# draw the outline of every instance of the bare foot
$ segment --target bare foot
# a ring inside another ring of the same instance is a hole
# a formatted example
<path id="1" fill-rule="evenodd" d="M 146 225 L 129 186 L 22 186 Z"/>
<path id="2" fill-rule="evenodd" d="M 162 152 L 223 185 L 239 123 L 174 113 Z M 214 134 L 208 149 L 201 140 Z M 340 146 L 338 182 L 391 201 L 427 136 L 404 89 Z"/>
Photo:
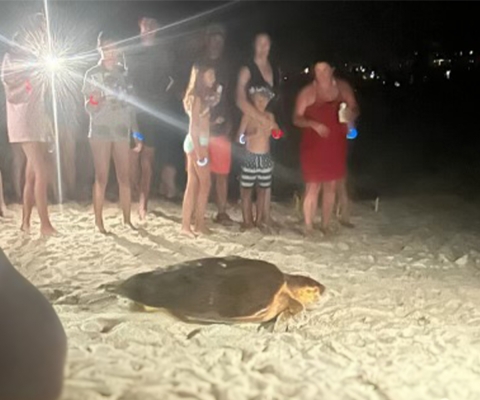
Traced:
<path id="1" fill-rule="evenodd" d="M 340 225 L 344 226 L 345 227 L 350 229 L 355 228 L 355 225 L 349 221 L 347 220 L 339 220 Z"/>
<path id="2" fill-rule="evenodd" d="M 182 228 L 180 232 L 181 234 L 190 238 L 195 239 L 196 237 L 195 233 L 189 228 Z"/>
<path id="3" fill-rule="evenodd" d="M 2 210 L 0 207 L 0 218 L 5 218 L 9 219 L 12 218 L 13 215 L 10 212 L 5 206 Z"/>
<path id="4" fill-rule="evenodd" d="M 147 213 L 146 209 L 144 207 L 140 207 L 139 210 L 139 217 L 141 221 L 145 220 Z"/>
<path id="5" fill-rule="evenodd" d="M 310 237 L 314 236 L 315 232 L 313 228 L 313 226 L 305 226 L 303 229 L 303 235 L 306 237 Z"/>
<path id="6" fill-rule="evenodd" d="M 214 222 L 220 224 L 227 226 L 232 224 L 233 222 L 229 215 L 225 212 L 221 212 L 223 213 L 218 213 L 214 219 Z"/>
<path id="7" fill-rule="evenodd" d="M 125 223 L 124 221 L 124 225 L 131 228 L 132 230 L 136 231 L 139 229 L 133 225 L 130 221 L 126 221 Z"/>
<path id="8" fill-rule="evenodd" d="M 240 226 L 240 232 L 245 232 L 245 231 L 253 229 L 254 227 L 253 223 L 242 223 Z"/>
<path id="9" fill-rule="evenodd" d="M 213 233 L 208 227 L 204 226 L 200 227 L 195 227 L 194 231 L 197 236 L 204 235 L 209 235 Z"/>
<path id="10" fill-rule="evenodd" d="M 272 234 L 273 232 L 270 226 L 266 225 L 268 224 L 260 223 L 262 224 L 257 224 L 258 229 L 262 232 L 261 233 L 268 235 Z"/>
<path id="11" fill-rule="evenodd" d="M 20 230 L 28 234 L 30 233 L 30 224 L 25 222 L 23 222 L 21 226 Z"/>
<path id="12" fill-rule="evenodd" d="M 105 228 L 103 224 L 103 222 L 96 222 L 96 226 L 100 233 L 105 235 L 108 234 L 108 233 Z"/>
<path id="13" fill-rule="evenodd" d="M 334 232 L 330 226 L 322 226 L 320 229 L 320 230 L 323 234 L 325 237 L 329 237 L 333 235 L 334 233 Z"/>
<path id="14" fill-rule="evenodd" d="M 53 236 L 58 234 L 58 233 L 51 225 L 47 225 L 49 226 L 41 227 L 41 235 L 44 236 Z"/>

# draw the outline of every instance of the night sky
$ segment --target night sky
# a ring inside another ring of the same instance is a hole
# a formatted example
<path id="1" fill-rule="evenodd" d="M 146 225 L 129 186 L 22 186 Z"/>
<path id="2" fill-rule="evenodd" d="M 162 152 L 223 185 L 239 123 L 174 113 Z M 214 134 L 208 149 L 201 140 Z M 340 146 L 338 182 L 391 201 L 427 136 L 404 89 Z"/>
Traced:
<path id="1" fill-rule="evenodd" d="M 230 51 L 248 56 L 249 44 L 254 33 L 263 30 L 270 32 L 274 40 L 274 55 L 287 68 L 311 62 L 317 58 L 336 58 L 347 61 L 366 61 L 377 65 L 391 61 L 419 49 L 425 49 L 438 44 L 446 48 L 467 50 L 480 47 L 475 2 L 356 2 L 334 1 L 330 2 L 298 1 L 266 2 L 240 1 L 229 5 L 219 11 L 166 30 L 162 33 L 166 40 L 195 42 L 199 30 L 212 22 L 222 22 L 229 28 Z M 161 1 L 50 1 L 52 16 L 88 38 L 89 46 L 93 46 L 96 33 L 102 29 L 112 29 L 126 37 L 137 33 L 137 17 L 144 13 L 157 17 L 165 25 L 220 6 L 226 2 L 182 1 L 173 2 Z M 42 9 L 42 1 L 3 1 L 0 5 L 0 25 L 2 33 L 8 37 L 15 31 L 17 22 L 25 15 Z"/>

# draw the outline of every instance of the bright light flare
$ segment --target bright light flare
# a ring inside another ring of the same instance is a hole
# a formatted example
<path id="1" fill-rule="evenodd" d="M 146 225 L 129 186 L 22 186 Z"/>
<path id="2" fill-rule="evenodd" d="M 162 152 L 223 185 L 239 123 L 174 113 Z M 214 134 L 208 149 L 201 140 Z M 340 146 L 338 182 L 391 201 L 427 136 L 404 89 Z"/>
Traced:
<path id="1" fill-rule="evenodd" d="M 44 61 L 47 69 L 52 72 L 56 72 L 60 70 L 64 61 L 62 58 L 57 57 L 54 55 L 49 55 L 47 56 L 46 56 Z"/>

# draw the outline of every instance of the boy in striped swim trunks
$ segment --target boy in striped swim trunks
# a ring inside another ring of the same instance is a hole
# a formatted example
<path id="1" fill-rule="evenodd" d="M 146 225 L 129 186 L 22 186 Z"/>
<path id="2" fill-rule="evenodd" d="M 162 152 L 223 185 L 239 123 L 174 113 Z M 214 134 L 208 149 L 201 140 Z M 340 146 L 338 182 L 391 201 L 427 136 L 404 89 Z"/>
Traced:
<path id="1" fill-rule="evenodd" d="M 243 223 L 241 227 L 242 231 L 256 227 L 267 234 L 270 230 L 268 226 L 270 207 L 266 207 L 265 203 L 266 195 L 266 190 L 271 187 L 274 164 L 270 152 L 270 143 L 271 127 L 278 128 L 275 122 L 273 114 L 266 111 L 266 107 L 274 95 L 269 88 L 263 87 L 252 87 L 248 90 L 254 107 L 265 117 L 272 121 L 272 125 L 266 126 L 258 121 L 249 117 L 244 115 L 241 122 L 238 133 L 238 139 L 241 143 L 246 145 L 246 149 L 241 168 L 241 192 Z M 252 194 L 254 188 L 256 188 L 256 217 L 254 221 L 253 217 Z"/>

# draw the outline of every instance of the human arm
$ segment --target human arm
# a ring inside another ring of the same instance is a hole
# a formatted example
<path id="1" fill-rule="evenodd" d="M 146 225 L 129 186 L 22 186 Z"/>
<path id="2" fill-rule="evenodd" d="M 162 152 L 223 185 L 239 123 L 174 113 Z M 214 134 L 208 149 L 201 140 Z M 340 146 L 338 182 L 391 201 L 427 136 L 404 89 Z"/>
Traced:
<path id="1" fill-rule="evenodd" d="M 194 152 L 198 160 L 204 159 L 208 156 L 207 149 L 203 146 L 200 145 L 201 123 L 201 100 L 196 96 L 194 96 L 193 101 L 190 120 L 190 133 L 194 147 Z"/>
<path id="2" fill-rule="evenodd" d="M 328 136 L 329 130 L 326 126 L 312 119 L 307 118 L 305 115 L 306 110 L 314 101 L 314 94 L 312 95 L 313 88 L 309 85 L 301 91 L 297 97 L 294 110 L 293 121 L 294 125 L 300 128 L 310 128 L 316 131 L 320 136 L 324 137 Z"/>
<path id="3" fill-rule="evenodd" d="M 261 114 L 248 100 L 246 91 L 248 83 L 251 78 L 250 70 L 246 67 L 242 67 L 239 73 L 237 82 L 236 95 L 236 104 L 239 109 L 245 114 L 251 118 L 257 121 L 261 124 L 270 127 L 270 121 Z"/>
<path id="4" fill-rule="evenodd" d="M 235 139 L 235 142 L 240 142 L 240 139 L 242 135 L 246 135 L 246 131 L 248 126 L 248 122 L 249 118 L 244 114 L 242 117 Z M 245 143 L 240 143 L 243 144 Z"/>
<path id="5" fill-rule="evenodd" d="M 8 52 L 4 57 L 2 64 L 1 75 L 1 79 L 5 89 L 6 97 L 8 102 L 15 104 L 24 102 L 28 100 L 29 94 L 32 89 L 29 79 L 28 69 L 19 61 L 15 62 Z"/>
<path id="6" fill-rule="evenodd" d="M 99 88 L 95 84 L 89 71 L 87 71 L 84 80 L 82 91 L 84 95 L 85 101 L 85 108 L 88 113 L 92 114 L 98 111 L 101 106 L 102 101 L 101 92 Z"/>
<path id="7" fill-rule="evenodd" d="M 25 84 L 25 82 L 28 78 L 28 72 L 26 67 L 19 62 L 15 62 L 14 58 L 7 52 L 4 57 L 2 65 L 1 78 L 2 82 L 7 89 L 15 89 Z"/>

